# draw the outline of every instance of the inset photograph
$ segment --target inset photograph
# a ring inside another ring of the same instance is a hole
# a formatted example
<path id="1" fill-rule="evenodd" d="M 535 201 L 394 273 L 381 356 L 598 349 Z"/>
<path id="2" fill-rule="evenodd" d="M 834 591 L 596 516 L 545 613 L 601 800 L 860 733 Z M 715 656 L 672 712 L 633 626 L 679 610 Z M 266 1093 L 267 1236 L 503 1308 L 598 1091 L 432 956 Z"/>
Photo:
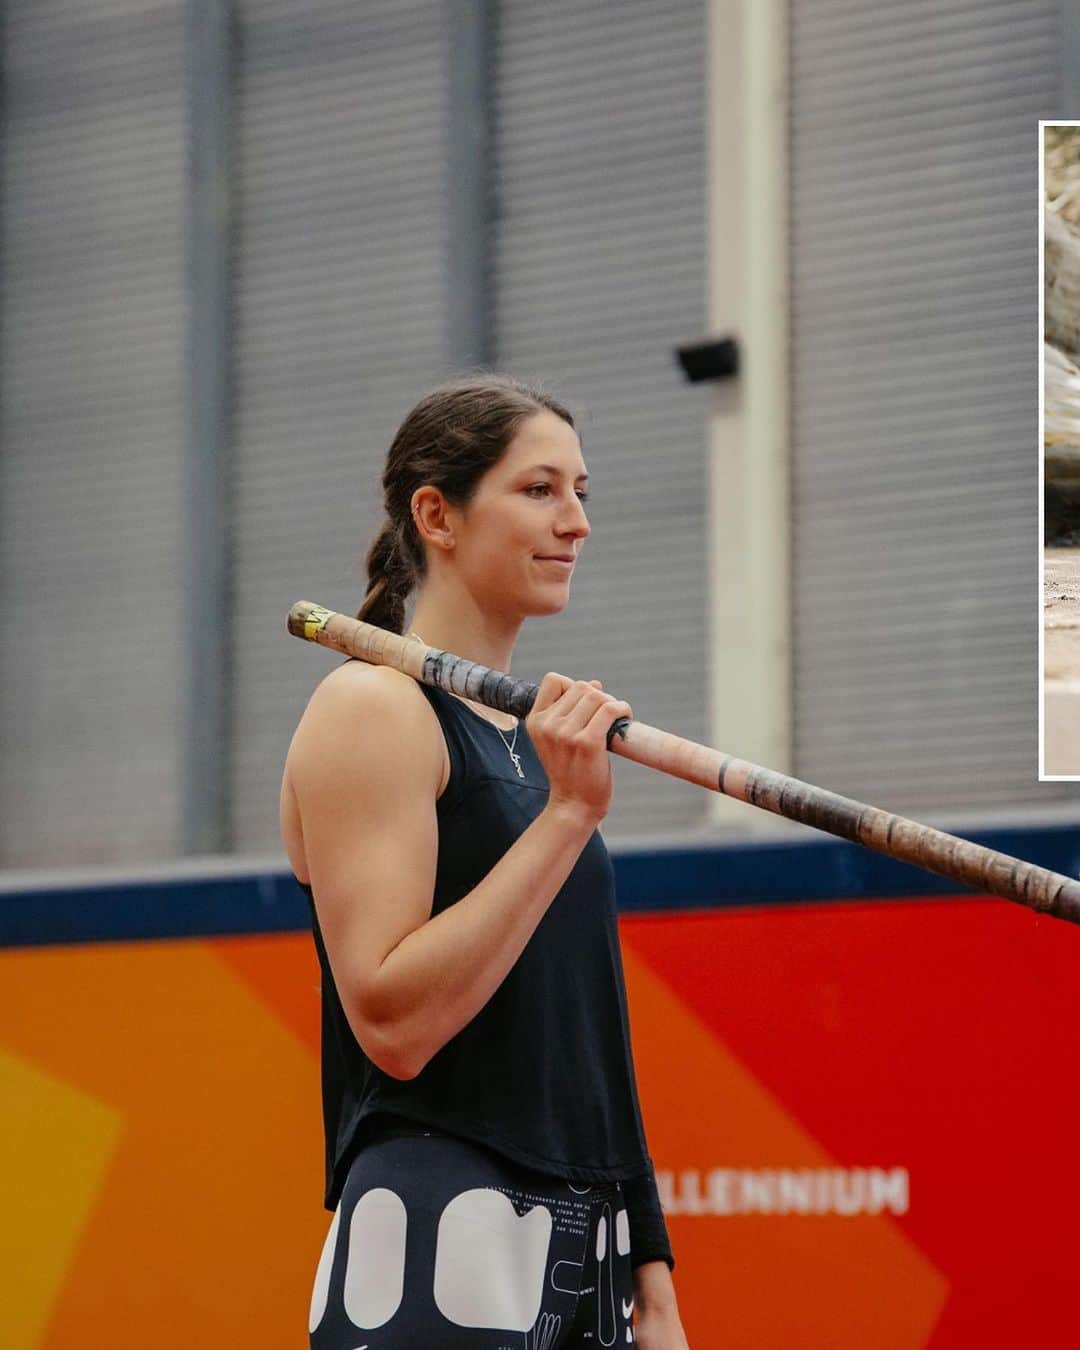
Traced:
<path id="1" fill-rule="evenodd" d="M 1043 125 L 1043 198 L 1042 223 L 1043 293 L 1043 528 L 1042 745 L 1040 778 L 1080 778 L 1080 125 L 1071 122 Z"/>

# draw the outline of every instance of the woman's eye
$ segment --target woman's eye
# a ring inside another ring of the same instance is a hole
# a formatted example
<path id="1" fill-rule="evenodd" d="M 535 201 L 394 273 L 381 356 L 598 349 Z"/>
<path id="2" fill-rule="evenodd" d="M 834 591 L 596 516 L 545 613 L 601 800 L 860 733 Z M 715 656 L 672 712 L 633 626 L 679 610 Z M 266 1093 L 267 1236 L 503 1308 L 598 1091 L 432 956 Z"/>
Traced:
<path id="1" fill-rule="evenodd" d="M 545 493 L 550 492 L 550 484 L 542 483 L 529 486 L 526 490 L 527 493 L 532 493 L 538 491 Z M 589 499 L 589 493 L 583 490 L 576 493 L 580 501 L 584 502 Z"/>

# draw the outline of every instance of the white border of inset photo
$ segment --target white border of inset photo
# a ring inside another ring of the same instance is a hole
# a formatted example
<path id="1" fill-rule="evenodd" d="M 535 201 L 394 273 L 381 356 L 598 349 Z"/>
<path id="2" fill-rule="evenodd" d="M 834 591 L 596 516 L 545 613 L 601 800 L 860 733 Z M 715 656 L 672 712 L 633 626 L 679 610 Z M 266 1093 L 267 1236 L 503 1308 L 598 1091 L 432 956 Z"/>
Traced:
<path id="1" fill-rule="evenodd" d="M 1078 759 L 1077 772 L 1048 774 L 1046 770 L 1046 725 L 1045 640 L 1046 611 L 1045 578 L 1046 547 L 1044 542 L 1045 522 L 1045 449 L 1044 432 L 1045 410 L 1045 292 L 1045 131 L 1047 127 L 1080 126 L 1080 120 L 1040 120 L 1038 124 L 1038 194 L 1037 199 L 1038 229 L 1038 421 L 1037 430 L 1038 464 L 1037 538 L 1038 560 L 1038 780 L 1050 782 L 1080 782 L 1080 716 L 1078 716 Z M 1075 701 L 1080 714 L 1080 673 L 1077 678 L 1062 681 L 1056 691 Z M 1080 548 L 1076 556 L 1080 563 Z"/>

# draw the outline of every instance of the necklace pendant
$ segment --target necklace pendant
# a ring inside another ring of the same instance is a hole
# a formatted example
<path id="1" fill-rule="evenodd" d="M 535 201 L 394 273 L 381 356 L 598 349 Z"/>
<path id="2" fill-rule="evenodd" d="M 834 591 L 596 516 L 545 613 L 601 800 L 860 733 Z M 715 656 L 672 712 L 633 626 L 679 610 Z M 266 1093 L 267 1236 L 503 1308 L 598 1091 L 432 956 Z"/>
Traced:
<path id="1" fill-rule="evenodd" d="M 526 778 L 520 762 L 520 755 L 511 751 L 510 756 L 519 777 L 520 778 Z"/>

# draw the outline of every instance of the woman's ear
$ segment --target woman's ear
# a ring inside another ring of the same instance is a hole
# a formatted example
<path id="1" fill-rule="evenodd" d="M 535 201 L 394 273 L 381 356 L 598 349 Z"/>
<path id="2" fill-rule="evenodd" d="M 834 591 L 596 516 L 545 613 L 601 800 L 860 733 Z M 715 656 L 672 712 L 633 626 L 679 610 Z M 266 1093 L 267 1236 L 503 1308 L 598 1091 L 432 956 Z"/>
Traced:
<path id="1" fill-rule="evenodd" d="M 415 490 L 411 499 L 411 511 L 416 530 L 421 542 L 448 551 L 454 547 L 454 535 L 449 506 L 440 490 L 432 485 L 425 484 Z"/>

